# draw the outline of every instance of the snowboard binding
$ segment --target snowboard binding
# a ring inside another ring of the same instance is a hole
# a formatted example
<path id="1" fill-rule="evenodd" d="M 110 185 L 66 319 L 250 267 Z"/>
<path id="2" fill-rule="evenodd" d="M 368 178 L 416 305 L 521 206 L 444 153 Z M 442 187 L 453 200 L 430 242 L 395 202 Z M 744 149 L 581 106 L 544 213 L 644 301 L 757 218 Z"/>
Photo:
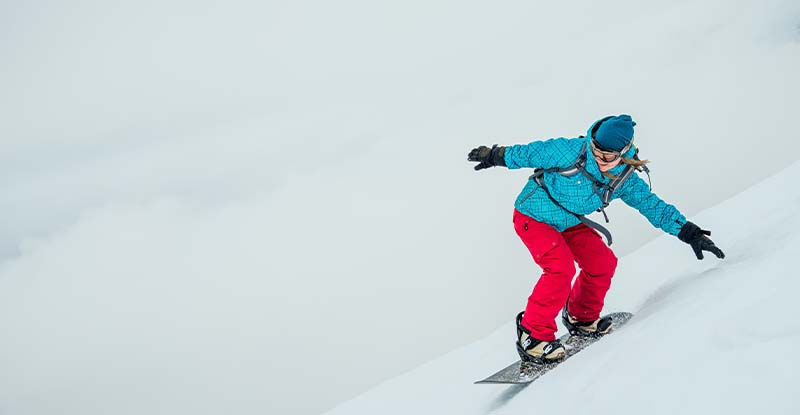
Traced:
<path id="1" fill-rule="evenodd" d="M 546 364 L 559 362 L 565 358 L 566 354 L 565 348 L 558 339 L 550 342 L 541 341 L 530 336 L 530 331 L 523 327 L 521 323 L 523 312 L 519 312 L 516 319 L 517 335 L 516 347 L 521 360 L 525 362 L 537 364 Z"/>
<path id="2" fill-rule="evenodd" d="M 565 306 L 562 312 L 562 322 L 571 335 L 585 337 L 601 337 L 611 331 L 613 321 L 611 316 L 605 316 L 597 320 L 581 322 L 576 319 L 567 311 L 567 307 Z"/>

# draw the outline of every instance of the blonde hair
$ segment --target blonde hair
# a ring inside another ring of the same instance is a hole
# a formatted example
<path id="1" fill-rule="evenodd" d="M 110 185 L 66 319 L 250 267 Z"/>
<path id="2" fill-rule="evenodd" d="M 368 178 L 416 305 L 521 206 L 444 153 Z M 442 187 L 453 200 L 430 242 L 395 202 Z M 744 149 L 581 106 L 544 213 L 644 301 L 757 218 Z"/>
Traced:
<path id="1" fill-rule="evenodd" d="M 622 158 L 619 164 L 624 164 L 633 166 L 635 168 L 639 168 L 645 166 L 651 162 L 648 160 L 638 160 L 627 158 Z M 604 176 L 612 180 L 617 178 L 616 176 L 608 172 L 602 172 Z"/>

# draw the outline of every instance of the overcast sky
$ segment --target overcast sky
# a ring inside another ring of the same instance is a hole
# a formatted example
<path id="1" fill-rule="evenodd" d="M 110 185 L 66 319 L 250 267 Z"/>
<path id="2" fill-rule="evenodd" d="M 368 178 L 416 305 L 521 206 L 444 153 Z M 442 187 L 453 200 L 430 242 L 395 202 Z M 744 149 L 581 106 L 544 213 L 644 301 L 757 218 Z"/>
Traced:
<path id="1" fill-rule="evenodd" d="M 608 114 L 630 113 L 637 122 L 635 141 L 651 164 L 655 192 L 690 216 L 731 196 L 796 160 L 800 146 L 795 125 L 800 84 L 800 6 L 791 1 L 720 1 L 644 4 L 628 0 L 596 3 L 409 1 L 389 4 L 368 1 L 256 2 L 0 2 L 0 144 L 1 213 L 7 219 L 0 224 L 0 372 L 8 388 L 0 393 L 0 407 L 25 407 L 30 414 L 51 407 L 74 413 L 173 412 L 316 413 L 461 344 L 483 337 L 521 310 L 539 272 L 511 228 L 512 203 L 530 172 L 499 169 L 475 173 L 465 156 L 473 146 L 582 135 L 592 122 Z M 619 256 L 661 233 L 621 202 L 608 210 Z"/>

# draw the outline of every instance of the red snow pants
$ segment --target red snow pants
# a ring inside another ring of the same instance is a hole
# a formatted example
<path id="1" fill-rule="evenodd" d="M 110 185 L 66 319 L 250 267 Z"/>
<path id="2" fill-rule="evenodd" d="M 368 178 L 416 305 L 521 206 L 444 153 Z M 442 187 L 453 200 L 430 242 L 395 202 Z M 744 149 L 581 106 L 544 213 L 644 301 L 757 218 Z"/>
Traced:
<path id="1" fill-rule="evenodd" d="M 533 338 L 544 341 L 554 341 L 557 328 L 555 320 L 569 298 L 568 311 L 580 321 L 592 321 L 598 319 L 604 304 L 604 298 L 610 286 L 617 264 L 617 258 L 595 230 L 583 224 L 578 225 L 559 232 L 551 226 L 537 221 L 515 210 L 513 219 L 515 230 L 543 272 L 530 295 L 521 324 L 530 331 Z M 581 270 L 574 284 L 571 283 L 576 273 L 576 262 Z"/>

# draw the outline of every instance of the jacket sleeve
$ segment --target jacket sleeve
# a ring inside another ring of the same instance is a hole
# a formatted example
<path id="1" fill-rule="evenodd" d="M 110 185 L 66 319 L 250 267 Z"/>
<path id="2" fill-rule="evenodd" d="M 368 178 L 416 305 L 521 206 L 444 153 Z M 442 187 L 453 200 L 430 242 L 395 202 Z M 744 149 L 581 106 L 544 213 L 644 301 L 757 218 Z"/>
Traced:
<path id="1" fill-rule="evenodd" d="M 682 213 L 674 206 L 665 202 L 652 192 L 647 184 L 642 178 L 635 174 L 626 181 L 620 197 L 626 204 L 638 210 L 654 226 L 676 237 L 687 220 Z"/>
<path id="2" fill-rule="evenodd" d="M 542 168 L 567 167 L 571 165 L 577 157 L 582 144 L 581 139 L 556 138 L 540 141 L 535 141 L 528 144 L 522 144 L 507 146 L 505 150 L 504 159 L 506 165 L 509 169 L 530 168 Z"/>

